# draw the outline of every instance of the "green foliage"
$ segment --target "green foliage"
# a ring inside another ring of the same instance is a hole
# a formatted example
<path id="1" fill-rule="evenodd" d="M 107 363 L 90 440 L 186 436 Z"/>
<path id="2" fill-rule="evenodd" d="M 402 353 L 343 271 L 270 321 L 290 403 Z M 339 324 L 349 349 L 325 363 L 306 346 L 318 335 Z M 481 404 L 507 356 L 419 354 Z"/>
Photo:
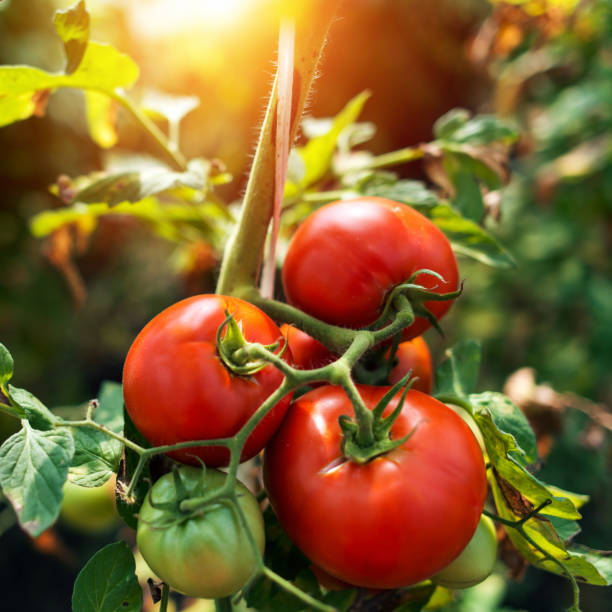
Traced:
<path id="1" fill-rule="evenodd" d="M 75 451 L 69 473 L 71 481 L 81 486 L 94 487 L 102 485 L 117 472 L 123 449 L 123 443 L 119 440 L 110 437 L 105 432 L 93 429 L 79 428 L 73 431 L 75 447 Z M 105 382 L 100 389 L 99 404 L 94 413 L 94 420 L 115 433 L 123 434 L 123 398 L 121 385 L 117 383 Z"/>
<path id="2" fill-rule="evenodd" d="M 57 32 L 64 44 L 65 51 L 67 58 L 66 74 L 70 74 L 76 70 L 81 62 L 85 53 L 89 39 L 90 25 L 90 20 L 89 15 L 85 8 L 85 2 L 82 0 L 74 7 L 63 11 L 56 11 L 54 19 L 54 24 Z"/>
<path id="3" fill-rule="evenodd" d="M 45 431 L 34 430 L 28 423 L 24 423 L 23 427 L 19 432 L 8 438 L 0 448 L 0 485 L 5 495 L 13 505 L 22 528 L 35 537 L 39 535 L 58 518 L 62 496 L 61 490 L 67 476 L 70 462 L 74 453 L 74 442 L 70 431 L 64 427 Z"/>
<path id="4" fill-rule="evenodd" d="M 142 592 L 135 573 L 135 563 L 134 558 L 128 546 L 123 542 L 116 542 L 105 547 L 96 553 L 87 563 L 81 571 L 75 583 L 72 599 L 72 612 L 115 612 L 119 610 L 130 612 L 138 612 L 142 605 Z"/>

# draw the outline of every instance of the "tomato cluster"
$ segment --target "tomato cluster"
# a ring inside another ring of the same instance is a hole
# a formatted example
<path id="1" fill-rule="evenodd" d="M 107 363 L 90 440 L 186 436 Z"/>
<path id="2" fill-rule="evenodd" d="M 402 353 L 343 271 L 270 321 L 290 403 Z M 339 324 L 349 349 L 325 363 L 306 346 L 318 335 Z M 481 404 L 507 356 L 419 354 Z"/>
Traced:
<path id="1" fill-rule="evenodd" d="M 411 311 L 416 316 L 402 329 L 402 341 L 394 348 L 376 347 L 386 361 L 387 386 L 354 385 L 364 409 L 373 419 L 372 439 L 363 433 L 363 417 L 344 385 L 321 384 L 292 403 L 288 393 L 264 415 L 245 441 L 240 458 L 244 462 L 264 449 L 264 484 L 271 504 L 283 528 L 319 572 L 342 584 L 381 589 L 399 588 L 433 577 L 441 584 L 465 586 L 483 579 L 493 565 L 489 561 L 470 574 L 460 560 L 475 540 L 487 540 L 479 526 L 487 489 L 483 452 L 470 428 L 455 412 L 429 395 L 433 386 L 432 359 L 421 333 L 448 311 L 458 286 L 457 263 L 446 237 L 428 219 L 406 205 L 375 197 L 331 203 L 312 214 L 295 233 L 283 266 L 283 284 L 288 303 L 327 323 L 349 329 L 380 328 L 393 318 L 388 308 L 406 308 L 406 300 L 394 302 L 397 292 L 419 296 Z M 126 359 L 123 378 L 126 409 L 139 431 L 155 446 L 185 444 L 168 454 L 181 462 L 217 466 L 227 465 L 231 456 L 226 446 L 187 443 L 234 437 L 285 379 L 278 366 L 264 363 L 248 372 L 232 368 L 221 351 L 222 331 L 230 315 L 246 342 L 270 347 L 297 370 L 321 369 L 340 357 L 294 325 L 278 326 L 262 310 L 242 300 L 218 295 L 200 295 L 181 301 L 156 316 L 135 339 Z M 155 571 L 181 592 L 204 597 L 221 597 L 240 589 L 257 568 L 252 542 L 263 552 L 263 530 L 258 505 L 243 491 L 249 509 L 242 509 L 254 537 L 245 539 L 234 497 L 228 507 L 217 500 L 212 509 L 193 514 L 180 501 L 199 478 L 199 468 L 182 467 L 182 479 L 168 474 L 157 482 L 141 511 L 137 539 L 143 555 Z M 410 371 L 415 378 L 412 390 L 390 389 Z M 211 469 L 206 491 L 223 486 L 224 476 Z M 365 455 L 354 455 L 351 444 L 366 448 Z"/>

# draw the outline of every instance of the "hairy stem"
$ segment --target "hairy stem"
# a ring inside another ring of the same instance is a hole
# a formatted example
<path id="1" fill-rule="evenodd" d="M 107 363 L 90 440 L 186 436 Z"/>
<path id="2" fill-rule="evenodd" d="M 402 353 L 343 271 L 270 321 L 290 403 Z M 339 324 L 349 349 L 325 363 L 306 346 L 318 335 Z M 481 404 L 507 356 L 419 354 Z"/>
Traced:
<path id="1" fill-rule="evenodd" d="M 252 168 L 250 173 L 240 217 L 235 232 L 228 241 L 222 263 L 217 288 L 219 294 L 240 296 L 243 290 L 256 287 L 273 206 L 275 155 L 274 128 L 278 95 L 275 81 L 263 122 Z M 303 11 L 296 22 L 293 88 L 293 110 L 289 133 L 291 143 L 294 139 L 330 24 L 341 0 L 308 0 L 299 3 Z"/>

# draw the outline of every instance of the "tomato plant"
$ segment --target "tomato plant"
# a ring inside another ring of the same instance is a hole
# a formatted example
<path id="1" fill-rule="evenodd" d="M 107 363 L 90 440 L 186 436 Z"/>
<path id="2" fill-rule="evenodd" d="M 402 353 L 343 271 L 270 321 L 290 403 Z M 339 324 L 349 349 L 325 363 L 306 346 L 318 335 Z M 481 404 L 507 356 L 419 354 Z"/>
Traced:
<path id="1" fill-rule="evenodd" d="M 471 539 L 479 520 L 487 489 L 484 462 L 478 443 L 467 426 L 457 415 L 435 399 L 417 391 L 409 391 L 390 433 L 394 440 L 409 436 L 400 446 L 363 464 L 358 464 L 342 456 L 342 431 L 337 420 L 342 415 L 353 415 L 353 407 L 345 392 L 339 387 L 325 386 L 303 395 L 292 406 L 278 432 L 265 449 L 264 479 L 271 503 L 283 527 L 305 555 L 329 574 L 348 583 L 373 588 L 395 588 L 409 585 L 431 576 L 455 558 Z M 362 386 L 359 391 L 366 405 L 372 409 L 388 389 Z M 396 407 L 399 400 L 397 396 L 386 409 L 387 414 Z"/>
<path id="2" fill-rule="evenodd" d="M 476 530 L 470 541 L 457 558 L 442 570 L 432 577 L 432 581 L 438 585 L 453 589 L 459 589 L 471 587 L 481 582 L 492 573 L 497 557 L 497 538 L 494 523 L 490 518 L 483 516 L 480 521 Z"/>
<path id="3" fill-rule="evenodd" d="M 198 295 L 174 304 L 152 319 L 137 336 L 128 353 L 123 370 L 123 385 L 126 408 L 137 428 L 153 445 L 168 445 L 186 441 L 231 437 L 238 432 L 264 400 L 280 385 L 283 376 L 277 369 L 269 365 L 254 373 L 245 376 L 233 373 L 223 362 L 218 352 L 216 342 L 217 331 L 226 318 L 226 310 L 233 315 L 247 340 L 269 345 L 281 340 L 280 330 L 269 317 L 253 305 L 236 298 L 213 295 Z M 246 460 L 258 453 L 279 425 L 291 398 L 286 396 L 263 419 L 248 438 L 240 460 Z M 185 462 L 195 463 L 198 456 L 211 466 L 227 464 L 230 455 L 226 449 L 218 447 L 201 447 L 175 451 L 171 455 Z"/>
<path id="4" fill-rule="evenodd" d="M 232 594 L 244 586 L 257 568 L 256 558 L 252 549 L 249 537 L 240 519 L 234 500 L 216 500 L 199 511 L 181 511 L 181 502 L 222 485 L 227 476 L 214 469 L 203 470 L 189 466 L 183 466 L 175 472 L 164 475 L 155 483 L 140 510 L 137 533 L 137 543 L 142 556 L 153 571 L 176 590 L 188 596 L 207 598 L 221 598 Z M 263 554 L 265 540 L 263 520 L 257 501 L 247 488 L 237 482 L 236 497 L 258 549 Z"/>
<path id="5" fill-rule="evenodd" d="M 439 274 L 443 280 L 421 273 L 413 281 L 439 294 L 454 292 L 458 286 L 458 272 L 456 260 L 447 238 L 431 221 L 410 207 L 388 199 L 370 197 L 330 203 L 311 214 L 298 229 L 291 240 L 283 266 L 283 284 L 288 302 L 320 319 L 337 325 L 358 328 L 371 324 L 380 316 L 389 293 L 397 286 L 407 282 L 416 271 L 427 269 Z M 407 340 L 418 336 L 430 326 L 430 321 L 419 315 L 413 324 L 404 331 L 403 338 Z M 426 301 L 424 305 L 437 319 L 441 318 L 451 306 L 451 300 L 441 301 Z"/>
<path id="6" fill-rule="evenodd" d="M 412 388 L 427 393 L 431 393 L 433 386 L 433 366 L 431 354 L 428 346 L 424 339 L 420 336 L 409 341 L 401 342 L 398 347 L 394 357 L 397 361 L 390 372 L 389 381 L 392 385 L 400 381 L 410 370 L 415 378 Z"/>

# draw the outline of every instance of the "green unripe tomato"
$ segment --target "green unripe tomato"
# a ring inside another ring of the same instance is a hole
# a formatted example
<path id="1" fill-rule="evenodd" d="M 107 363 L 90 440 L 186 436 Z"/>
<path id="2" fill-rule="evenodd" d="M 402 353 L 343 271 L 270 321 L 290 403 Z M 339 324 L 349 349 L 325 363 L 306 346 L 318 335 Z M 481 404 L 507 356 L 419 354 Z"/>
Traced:
<path id="1" fill-rule="evenodd" d="M 176 471 L 183 486 L 177 487 L 174 473 L 166 474 L 156 481 L 140 509 L 137 530 L 137 544 L 143 558 L 156 575 L 176 591 L 191 597 L 214 599 L 226 597 L 236 592 L 245 585 L 257 569 L 257 560 L 235 506 L 231 500 L 216 502 L 190 513 L 180 511 L 179 506 L 184 499 L 199 497 L 222 486 L 226 477 L 225 473 L 209 468 L 204 471 L 198 467 L 182 466 Z M 237 482 L 238 501 L 259 550 L 263 554 L 265 540 L 263 517 L 257 500 L 245 486 Z"/>
<path id="2" fill-rule="evenodd" d="M 60 518 L 67 526 L 78 531 L 95 534 L 111 530 L 117 523 L 118 517 L 115 504 L 115 483 L 113 477 L 103 485 L 96 487 L 85 487 L 66 481 L 63 487 L 63 498 L 60 511 Z"/>
<path id="3" fill-rule="evenodd" d="M 466 547 L 457 558 L 430 579 L 437 585 L 452 589 L 461 589 L 471 587 L 483 581 L 493 570 L 497 556 L 497 538 L 494 524 L 491 519 L 483 515 L 472 538 Z"/>

